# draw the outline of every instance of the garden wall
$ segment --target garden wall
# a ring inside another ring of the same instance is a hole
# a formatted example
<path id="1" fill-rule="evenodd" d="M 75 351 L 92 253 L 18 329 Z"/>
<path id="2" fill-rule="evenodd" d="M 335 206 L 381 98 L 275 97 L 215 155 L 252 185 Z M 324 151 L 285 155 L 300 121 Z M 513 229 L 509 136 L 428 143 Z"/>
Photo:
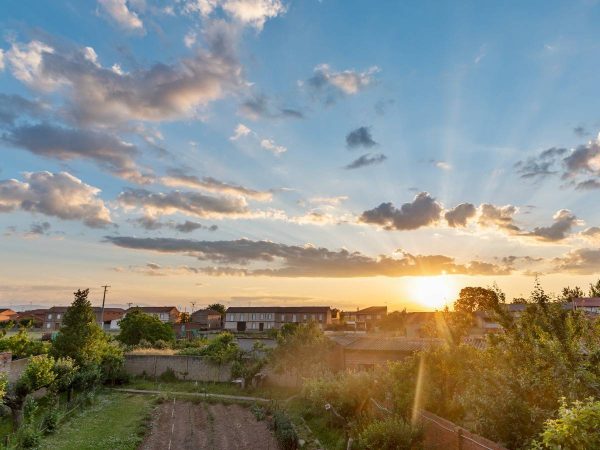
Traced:
<path id="1" fill-rule="evenodd" d="M 421 411 L 419 418 L 422 424 L 424 431 L 424 448 L 442 448 L 446 450 L 506 450 L 506 448 L 500 445 L 478 435 L 474 434 L 463 428 L 449 421 L 427 411 Z"/>
<path id="2" fill-rule="evenodd" d="M 202 381 L 226 382 L 231 380 L 231 364 L 216 365 L 199 356 L 187 356 L 177 355 L 127 354 L 125 357 L 125 371 L 131 375 L 144 375 L 155 378 L 160 376 L 169 369 L 173 370 L 178 378 L 183 380 Z"/>

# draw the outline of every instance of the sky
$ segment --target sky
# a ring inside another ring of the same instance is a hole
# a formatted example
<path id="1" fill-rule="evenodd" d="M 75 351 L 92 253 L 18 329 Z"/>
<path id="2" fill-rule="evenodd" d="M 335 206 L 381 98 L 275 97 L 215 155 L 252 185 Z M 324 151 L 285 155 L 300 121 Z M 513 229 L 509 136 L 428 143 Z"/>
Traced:
<path id="1" fill-rule="evenodd" d="M 108 304 L 175 305 L 185 309 L 218 301 L 227 305 L 329 305 L 346 309 L 385 304 L 390 309 L 431 310 L 453 301 L 461 287 L 498 285 L 510 298 L 529 295 L 537 276 L 547 290 L 558 293 L 564 285 L 586 287 L 600 276 L 600 114 L 598 110 L 600 55 L 600 3 L 589 0 L 528 2 L 301 0 L 5 0 L 0 16 L 0 292 L 2 306 L 68 304 L 77 288 L 90 288 L 93 304 L 101 301 L 102 285 L 109 284 Z"/>

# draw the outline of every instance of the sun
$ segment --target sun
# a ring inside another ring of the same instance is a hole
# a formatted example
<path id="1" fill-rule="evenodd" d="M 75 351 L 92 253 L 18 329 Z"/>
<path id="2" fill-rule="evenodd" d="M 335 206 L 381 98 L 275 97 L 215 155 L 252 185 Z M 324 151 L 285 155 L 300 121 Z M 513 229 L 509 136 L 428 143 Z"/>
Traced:
<path id="1" fill-rule="evenodd" d="M 445 275 L 437 276 L 425 276 L 415 277 L 410 280 L 409 291 L 411 299 L 430 309 L 440 309 L 454 301 L 457 294 L 457 287 L 452 277 Z"/>

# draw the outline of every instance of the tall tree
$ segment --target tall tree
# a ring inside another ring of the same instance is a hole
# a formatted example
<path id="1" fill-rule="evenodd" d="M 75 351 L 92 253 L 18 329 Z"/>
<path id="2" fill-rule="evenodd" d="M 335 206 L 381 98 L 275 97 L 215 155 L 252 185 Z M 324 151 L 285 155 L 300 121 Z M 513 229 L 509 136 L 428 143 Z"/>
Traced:
<path id="1" fill-rule="evenodd" d="M 83 366 L 100 363 L 105 352 L 108 342 L 108 338 L 98 325 L 90 302 L 88 299 L 89 289 L 84 289 L 74 293 L 75 298 L 72 304 L 67 310 L 65 314 L 63 324 L 57 337 L 54 342 L 52 349 L 52 354 L 56 357 L 69 357 L 75 360 L 78 365 Z"/>
<path id="2" fill-rule="evenodd" d="M 226 309 L 225 305 L 219 303 L 215 303 L 207 306 L 207 309 L 213 310 L 219 312 L 223 318 L 224 314 L 225 316 Z"/>
<path id="3" fill-rule="evenodd" d="M 589 296 L 592 297 L 600 297 L 600 279 L 598 279 L 595 284 L 590 284 L 589 292 Z"/>
<path id="4" fill-rule="evenodd" d="M 564 302 L 570 302 L 574 300 L 572 299 L 583 297 L 584 295 L 583 291 L 582 290 L 579 286 L 575 286 L 574 288 L 568 287 L 563 288 L 560 296 L 559 299 L 560 300 Z"/>

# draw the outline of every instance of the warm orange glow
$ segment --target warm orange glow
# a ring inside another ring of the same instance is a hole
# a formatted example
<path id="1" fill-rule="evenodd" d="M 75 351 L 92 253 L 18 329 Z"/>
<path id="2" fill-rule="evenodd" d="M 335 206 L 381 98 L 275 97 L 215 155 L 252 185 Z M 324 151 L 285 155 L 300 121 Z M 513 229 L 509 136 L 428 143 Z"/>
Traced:
<path id="1" fill-rule="evenodd" d="M 456 284 L 452 277 L 444 275 L 438 276 L 429 276 L 415 277 L 410 280 L 409 290 L 411 299 L 427 308 L 434 309 L 441 309 L 446 305 L 450 305 L 455 299 L 458 289 Z"/>

